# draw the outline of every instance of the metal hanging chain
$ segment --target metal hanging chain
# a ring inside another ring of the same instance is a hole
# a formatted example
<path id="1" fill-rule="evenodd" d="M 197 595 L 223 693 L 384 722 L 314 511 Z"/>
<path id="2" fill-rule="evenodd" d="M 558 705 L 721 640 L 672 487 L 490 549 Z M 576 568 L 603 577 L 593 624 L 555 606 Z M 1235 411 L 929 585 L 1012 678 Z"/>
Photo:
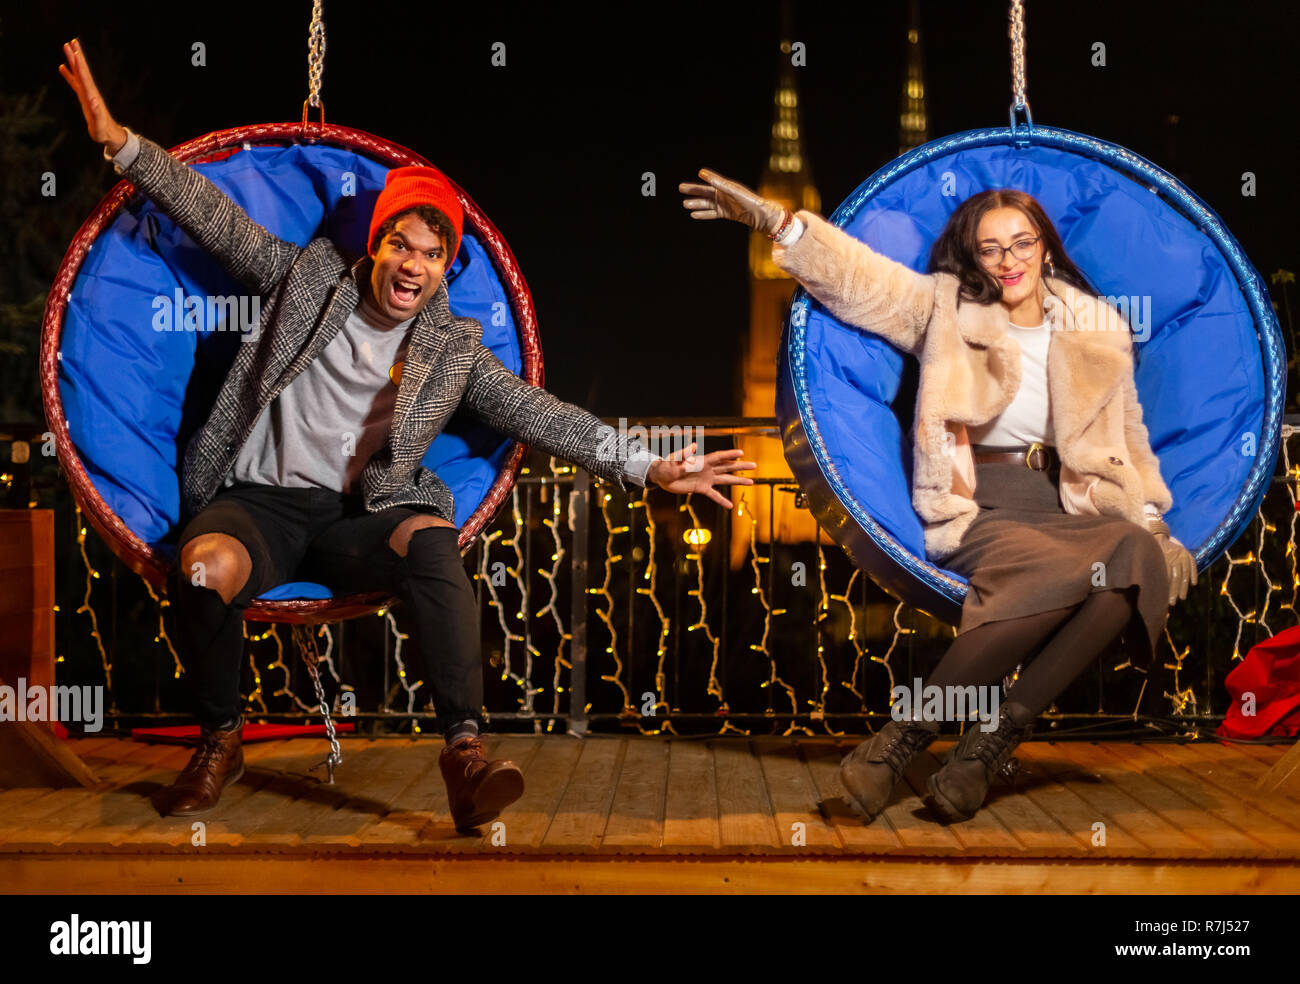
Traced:
<path id="1" fill-rule="evenodd" d="M 309 28 L 308 47 L 308 83 L 309 95 L 303 106 L 303 126 L 306 126 L 308 106 L 319 108 L 322 125 L 324 121 L 323 103 L 320 96 L 326 46 L 325 26 L 323 20 L 323 0 L 314 0 L 312 17 Z"/>
<path id="2" fill-rule="evenodd" d="M 1012 0 L 1010 13 L 1012 49 L 1013 93 L 1012 109 L 1027 108 L 1026 93 L 1024 13 L 1023 0 Z"/>
<path id="3" fill-rule="evenodd" d="M 309 627 L 294 625 L 292 633 L 312 680 L 317 701 L 324 720 L 331 751 L 322 763 L 312 767 L 312 772 L 323 765 L 326 769 L 329 785 L 334 783 L 335 770 L 342 760 L 341 752 L 330 707 L 325 698 L 319 671 L 320 656 L 314 633 Z"/>
<path id="4" fill-rule="evenodd" d="M 1017 146 L 1023 147 L 1028 145 L 1033 125 L 1032 114 L 1026 96 L 1025 33 L 1023 0 L 1011 0 L 1009 32 L 1012 44 L 1012 80 L 1013 98 L 1009 112 L 1010 128 Z M 1018 131 L 1017 124 L 1017 114 L 1023 114 L 1023 124 Z"/>

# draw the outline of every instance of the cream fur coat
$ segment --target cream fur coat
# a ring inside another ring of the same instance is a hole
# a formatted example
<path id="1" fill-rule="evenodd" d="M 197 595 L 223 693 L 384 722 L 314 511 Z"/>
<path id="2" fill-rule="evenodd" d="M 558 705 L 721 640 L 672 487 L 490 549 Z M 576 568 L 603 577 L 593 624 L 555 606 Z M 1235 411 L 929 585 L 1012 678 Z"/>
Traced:
<path id="1" fill-rule="evenodd" d="M 773 248 L 773 259 L 842 322 L 876 333 L 920 361 L 920 377 L 915 417 L 913 504 L 924 525 L 924 544 L 931 560 L 942 560 L 954 551 L 979 510 L 974 498 L 975 469 L 967 428 L 989 422 L 1009 405 L 1021 385 L 1020 349 L 1007 330 L 1008 314 L 1000 304 L 957 303 L 958 279 L 950 274 L 923 275 L 878 253 L 812 212 L 799 212 L 807 228 L 793 245 Z M 1107 304 L 1052 277 L 1044 277 L 1038 289 L 1054 331 L 1047 358 L 1048 388 L 1057 451 L 1061 459 L 1061 502 L 1068 513 L 1115 516 L 1145 527 L 1144 503 L 1151 503 L 1164 513 L 1173 503 L 1150 444 L 1136 390 L 1129 325 Z"/>

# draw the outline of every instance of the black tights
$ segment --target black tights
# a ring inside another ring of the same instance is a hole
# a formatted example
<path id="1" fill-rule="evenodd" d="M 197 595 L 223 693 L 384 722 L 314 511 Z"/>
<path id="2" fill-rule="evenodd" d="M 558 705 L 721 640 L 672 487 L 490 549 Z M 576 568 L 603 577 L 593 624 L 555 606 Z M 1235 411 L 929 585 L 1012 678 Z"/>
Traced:
<path id="1" fill-rule="evenodd" d="M 1037 652 L 1004 698 L 1022 705 L 1035 716 L 1044 712 L 1078 675 L 1103 654 L 1128 623 L 1134 609 L 1121 589 L 1111 589 L 1091 593 L 1082 605 L 986 623 L 956 637 L 925 685 L 947 686 L 994 685 Z"/>

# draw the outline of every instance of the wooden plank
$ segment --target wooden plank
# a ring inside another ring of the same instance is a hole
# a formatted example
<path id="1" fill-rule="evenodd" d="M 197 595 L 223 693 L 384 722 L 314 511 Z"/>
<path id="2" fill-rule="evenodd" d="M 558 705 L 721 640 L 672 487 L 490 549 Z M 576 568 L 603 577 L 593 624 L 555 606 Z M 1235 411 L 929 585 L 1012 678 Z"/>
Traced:
<path id="1" fill-rule="evenodd" d="M 251 770 L 270 779 L 260 784 L 251 795 L 229 802 L 223 797 L 216 807 L 202 818 L 206 824 L 208 845 L 239 845 L 250 839 L 268 845 L 274 844 L 273 832 L 283 811 L 297 799 L 319 789 L 320 783 L 308 773 L 308 769 L 323 758 L 328 745 L 319 738 L 298 738 L 273 742 Z M 354 739 L 342 739 L 342 748 L 345 768 L 353 751 Z"/>
<path id="2" fill-rule="evenodd" d="M 1225 830 L 1184 797 L 1133 770 L 1120 766 L 1094 743 L 1063 742 L 1057 747 L 1063 755 L 1101 781 L 1123 793 L 1138 804 L 1139 809 L 1160 818 L 1184 835 L 1189 844 L 1180 850 L 1180 856 L 1199 857 L 1248 856 L 1253 852 L 1254 844 L 1237 831 Z"/>
<path id="3" fill-rule="evenodd" d="M 1127 744 L 1121 745 L 1104 745 L 1102 749 L 1126 766 L 1141 770 L 1143 775 L 1172 789 L 1220 822 L 1225 829 L 1238 831 L 1259 845 L 1259 857 L 1300 857 L 1300 832 L 1253 807 L 1245 800 L 1199 779 L 1196 775 L 1158 755 L 1147 746 Z"/>
<path id="4" fill-rule="evenodd" d="M 1205 852 L 1204 846 L 1104 779 L 1089 766 L 1081 765 L 1064 751 L 1070 742 L 1052 743 L 1053 757 L 1037 759 L 1037 764 L 1048 774 L 1087 803 L 1096 813 L 1096 819 L 1106 824 L 1105 833 L 1107 855 L 1113 855 L 1120 848 L 1112 847 L 1111 834 L 1113 826 L 1127 833 L 1127 837 L 1114 843 L 1128 843 L 1128 837 L 1137 841 L 1144 853 L 1172 857 L 1202 856 Z"/>
<path id="5" fill-rule="evenodd" d="M 1034 771 L 1026 776 L 1017 775 L 1010 783 L 1000 775 L 994 779 L 982 811 L 986 811 L 999 819 L 1006 829 L 1014 833 L 1014 837 L 1027 853 L 1044 857 L 1079 855 L 1090 849 L 1078 840 L 1076 832 L 1068 829 L 1026 793 L 1028 787 L 1052 781 L 1047 774 Z M 956 827 L 957 836 L 965 823 Z M 1024 748 L 1023 743 L 1017 751 Z"/>
<path id="6" fill-rule="evenodd" d="M 1231 746 L 1197 741 L 1182 745 L 1151 745 L 1157 754 L 1204 769 L 1204 778 L 1239 796 L 1250 798 L 1276 818 L 1287 824 L 1300 812 L 1300 796 L 1284 786 L 1273 793 L 1261 794 L 1258 790 L 1258 784 L 1270 768 L 1252 756 L 1236 753 Z"/>
<path id="7" fill-rule="evenodd" d="M 393 799 L 411 784 L 413 775 L 426 773 L 430 765 L 435 763 L 443 744 L 415 738 L 383 738 L 370 760 L 359 764 L 360 776 L 346 781 L 341 774 L 336 780 L 347 797 L 336 810 L 319 814 L 306 820 L 298 829 L 299 844 L 305 847 L 351 848 L 358 846 L 360 832 L 381 820 L 390 810 Z"/>
<path id="8" fill-rule="evenodd" d="M 115 757 L 122 752 L 123 747 L 142 743 L 135 743 L 128 737 L 105 736 L 92 738 L 69 737 L 67 742 L 73 752 L 87 764 L 98 759 Z"/>
<path id="9" fill-rule="evenodd" d="M 431 858 L 332 856 L 324 859 L 235 855 L 214 864 L 187 854 L 139 857 L 0 855 L 0 892 L 85 895 L 120 894 L 126 882 L 136 893 L 329 896 L 341 887 L 357 895 L 476 895 L 575 893 L 679 896 L 687 894 L 807 894 L 1121 894 L 1152 895 L 1300 894 L 1300 868 L 1286 863 L 1095 862 L 953 858 L 941 864 L 908 858 L 697 857 L 693 858 L 546 857 L 520 856 L 503 865 L 498 858 L 476 856 Z"/>
<path id="10" fill-rule="evenodd" d="M 188 761 L 194 749 L 173 746 L 176 753 L 167 756 L 158 764 L 166 770 L 159 775 L 161 781 L 150 783 L 148 788 L 124 789 L 108 792 L 102 797 L 99 816 L 95 823 L 71 832 L 58 843 L 62 846 L 79 849 L 119 845 L 191 846 L 200 830 L 205 840 L 208 814 L 191 817 L 160 817 L 154 801 L 154 794 L 175 779 L 171 772 L 179 772 Z M 245 776 L 222 792 L 221 807 L 227 808 L 270 780 L 270 773 L 258 775 L 250 769 L 261 758 L 271 753 L 270 743 L 255 743 L 244 748 Z M 195 822 L 201 822 L 203 826 L 196 829 Z"/>
<path id="11" fill-rule="evenodd" d="M 996 856 L 1005 856 L 1023 853 L 1025 848 L 996 812 L 982 808 L 969 820 L 948 827 L 961 850 L 967 852 L 984 853 Z M 925 800 L 929 793 L 927 783 L 929 775 L 941 768 L 941 759 L 927 749 L 914 762 L 903 777 L 918 798 Z M 930 818 L 933 822 L 938 822 L 931 813 Z"/>
<path id="12" fill-rule="evenodd" d="M 1141 767 L 1125 760 L 1124 750 L 1131 747 L 1126 743 L 1114 745 L 1120 751 L 1106 751 L 1110 744 L 1089 743 L 1070 746 L 1070 752 L 1078 756 L 1078 760 L 1091 761 L 1099 773 L 1207 847 L 1207 857 L 1256 857 L 1262 846 L 1260 842 L 1234 827 L 1207 813 L 1191 799 L 1146 773 Z"/>
<path id="13" fill-rule="evenodd" d="M 898 783 L 891 799 L 875 822 L 885 819 L 894 830 L 903 848 L 908 852 L 924 854 L 953 854 L 961 851 L 962 846 L 950 827 L 939 824 L 924 801 L 925 778 L 936 765 L 935 759 L 941 758 L 947 748 L 932 746 L 933 758 L 918 756 L 913 760 L 903 780 Z"/>
<path id="14" fill-rule="evenodd" d="M 335 782 L 329 785 L 325 769 L 311 770 L 328 753 L 328 744 L 315 739 L 306 755 L 295 755 L 285 763 L 280 780 L 275 780 L 260 789 L 248 802 L 252 808 L 262 808 L 262 815 L 236 829 L 242 845 L 266 845 L 277 850 L 301 846 L 301 830 L 343 807 L 376 773 L 385 769 L 392 758 L 401 753 L 396 743 L 385 739 L 348 739 L 342 743 L 343 760 L 336 771 Z M 257 801 L 269 795 L 283 796 L 282 800 L 269 809 L 270 804 Z M 276 761 L 272 756 L 267 763 Z"/>
<path id="15" fill-rule="evenodd" d="M 820 808 L 820 794 L 800 753 L 800 743 L 789 739 L 759 739 L 755 741 L 772 805 L 778 843 L 781 849 L 796 852 L 838 852 L 842 846 L 833 826 L 828 823 Z"/>
<path id="16" fill-rule="evenodd" d="M 28 803 L 51 792 L 50 787 L 20 787 L 15 789 L 0 790 L 0 828 L 3 827 L 4 818 L 12 815 L 13 811 L 23 804 Z"/>
<path id="17" fill-rule="evenodd" d="M 1296 791 L 1300 791 L 1300 741 L 1291 745 L 1271 767 L 1266 775 L 1260 781 L 1260 792 L 1274 792 L 1284 786 Z"/>
<path id="18" fill-rule="evenodd" d="M 845 751 L 837 744 L 829 742 L 809 742 L 803 746 L 810 773 L 820 799 L 820 808 L 828 823 L 834 830 L 841 846 L 846 851 L 862 854 L 886 853 L 900 850 L 902 845 L 887 820 L 880 818 L 869 824 L 851 810 L 839 778 L 839 767 Z"/>
<path id="19" fill-rule="evenodd" d="M 669 766 L 662 842 L 664 846 L 694 850 L 715 848 L 719 844 L 718 808 L 713 758 L 710 748 L 702 742 L 679 739 L 666 739 L 669 743 Z"/>
<path id="20" fill-rule="evenodd" d="M 1026 794 L 1046 812 L 1053 816 L 1061 826 L 1072 834 L 1085 855 L 1093 853 L 1106 857 L 1146 855 L 1148 847 L 1127 830 L 1112 816 L 1100 810 L 1073 789 L 1057 780 L 1056 775 L 1073 770 L 1073 764 L 1059 755 L 1053 742 L 1035 741 L 1023 743 L 1017 751 L 1023 767 L 1034 779 L 1026 790 Z M 1096 823 L 1104 824 L 1104 845 L 1093 842 L 1101 832 L 1093 830 Z"/>
<path id="21" fill-rule="evenodd" d="M 1249 756 L 1269 768 L 1275 765 L 1282 757 L 1289 746 L 1279 743 L 1259 744 L 1247 741 L 1239 741 L 1235 742 L 1223 741 L 1222 746 L 1230 749 L 1234 749 L 1243 755 Z"/>
<path id="22" fill-rule="evenodd" d="M 601 842 L 602 848 L 650 850 L 659 848 L 662 844 L 668 776 L 669 741 L 660 739 L 629 739 L 609 815 Z"/>
<path id="23" fill-rule="evenodd" d="M 722 739 L 710 743 L 717 792 L 719 844 L 724 848 L 732 848 L 741 853 L 749 853 L 755 849 L 775 849 L 782 846 L 773 815 L 773 807 L 758 750 L 751 742 L 734 739 Z"/>
<path id="24" fill-rule="evenodd" d="M 450 820 L 448 800 L 438 761 L 443 744 L 439 741 L 428 743 L 433 753 L 425 768 L 414 773 L 410 781 L 394 798 L 385 814 L 357 832 L 355 839 L 359 848 L 370 850 L 397 851 L 432 850 L 447 842 L 462 842 L 465 838 L 456 832 Z M 535 736 L 485 735 L 484 739 L 485 755 L 490 759 L 510 759 L 524 771 L 526 790 L 528 780 L 527 769 L 543 740 Z M 514 810 L 513 806 L 503 816 L 508 820 Z"/>
<path id="25" fill-rule="evenodd" d="M 77 788 L 55 790 L 24 804 L 0 819 L 0 844 L 7 849 L 29 849 L 58 842 L 79 828 L 98 822 L 103 796 L 111 789 L 117 789 L 158 772 L 159 763 L 164 763 L 185 750 L 173 747 L 145 748 L 132 750 L 120 760 L 105 767 L 101 773 L 107 780 L 106 785 L 94 791 Z"/>
<path id="26" fill-rule="evenodd" d="M 75 787 L 90 788 L 95 785 L 95 777 L 67 742 L 55 736 L 51 723 L 42 721 L 15 721 L 0 722 L 0 788 L 43 787 Z M 0 686 L 6 686 L 4 678 L 0 676 Z"/>
<path id="27" fill-rule="evenodd" d="M 560 852 L 588 852 L 596 849 L 607 824 L 617 782 L 623 763 L 628 739 L 594 737 L 585 739 L 579 760 L 569 780 L 563 796 L 541 842 L 543 847 Z"/>

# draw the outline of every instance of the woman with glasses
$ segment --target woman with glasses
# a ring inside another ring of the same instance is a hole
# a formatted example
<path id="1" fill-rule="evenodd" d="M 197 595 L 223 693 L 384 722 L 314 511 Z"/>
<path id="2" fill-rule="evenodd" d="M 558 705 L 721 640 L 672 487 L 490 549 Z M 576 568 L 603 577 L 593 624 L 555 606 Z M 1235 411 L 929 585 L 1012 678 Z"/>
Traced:
<path id="1" fill-rule="evenodd" d="M 928 558 L 969 579 L 957 635 L 922 690 L 987 698 L 964 706 L 997 707 L 1000 682 L 1023 666 L 992 721 L 969 725 L 947 761 L 929 778 L 929 806 L 944 823 L 970 819 L 983 803 L 995 774 L 1008 769 L 1011 752 L 1058 695 L 1122 635 L 1135 668 L 1148 666 L 1169 609 L 1198 580 L 1193 559 L 1160 517 L 1173 503 L 1151 448 L 1136 393 L 1129 325 L 1102 301 L 1067 254 L 1051 221 L 1033 196 L 1014 190 L 986 190 L 960 203 L 933 246 L 924 275 L 885 257 L 813 213 L 790 211 L 713 172 L 701 170 L 702 181 L 679 186 L 693 219 L 735 219 L 773 238 L 773 260 L 840 321 L 875 333 L 919 359 L 920 377 L 914 433 L 913 503 L 924 525 Z M 870 822 L 883 808 L 910 761 L 936 737 L 944 709 L 925 703 L 896 718 L 847 756 L 840 767 L 845 791 Z"/>

